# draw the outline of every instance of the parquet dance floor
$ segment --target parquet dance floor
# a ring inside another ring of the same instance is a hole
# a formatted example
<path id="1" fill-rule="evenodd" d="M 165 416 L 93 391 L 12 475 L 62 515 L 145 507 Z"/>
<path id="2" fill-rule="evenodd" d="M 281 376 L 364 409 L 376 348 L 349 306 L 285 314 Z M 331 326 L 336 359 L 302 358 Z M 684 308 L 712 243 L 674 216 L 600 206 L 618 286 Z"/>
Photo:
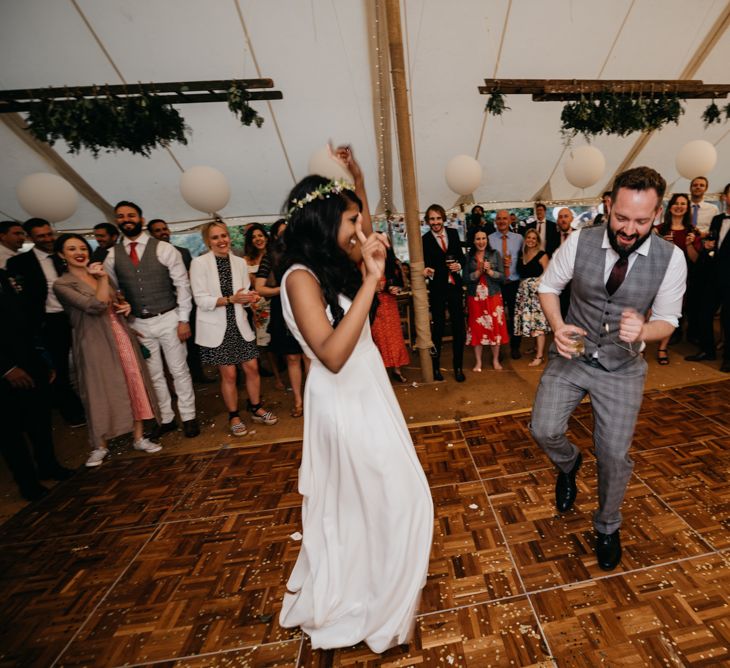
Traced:
<path id="1" fill-rule="evenodd" d="M 591 450 L 592 415 L 588 403 L 580 406 L 571 423 L 572 438 L 585 451 L 576 507 L 562 518 L 553 510 L 554 470 L 528 433 L 529 412 L 412 428 L 414 442 L 431 485 L 436 514 L 430 569 L 412 644 L 376 656 L 363 645 L 330 652 L 314 651 L 298 630 L 282 629 L 277 620 L 285 585 L 299 547 L 295 532 L 301 531 L 297 476 L 300 442 L 229 448 L 195 454 L 116 458 L 96 470 L 83 470 L 41 502 L 25 509 L 0 528 L 0 666 L 454 666 L 730 666 L 730 381 L 646 394 L 633 444 L 634 471 L 623 508 L 623 562 L 609 575 L 596 566 L 590 517 L 596 505 L 596 466 Z"/>

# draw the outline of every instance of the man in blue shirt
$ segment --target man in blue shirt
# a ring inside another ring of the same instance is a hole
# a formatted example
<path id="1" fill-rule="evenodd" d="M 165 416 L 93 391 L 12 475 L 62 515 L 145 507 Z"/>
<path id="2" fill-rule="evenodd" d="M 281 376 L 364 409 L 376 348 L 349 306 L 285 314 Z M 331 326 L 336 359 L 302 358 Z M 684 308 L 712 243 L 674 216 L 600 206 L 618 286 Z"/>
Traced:
<path id="1" fill-rule="evenodd" d="M 522 247 L 523 239 L 522 235 L 510 231 L 510 213 L 506 210 L 501 210 L 496 213 L 495 223 L 497 231 L 488 236 L 490 246 L 500 254 L 504 263 L 505 281 L 502 287 L 502 294 L 507 316 L 507 324 L 510 336 L 511 359 L 521 359 L 520 349 L 521 337 L 514 334 L 513 318 L 520 277 L 517 271 L 517 261 Z"/>

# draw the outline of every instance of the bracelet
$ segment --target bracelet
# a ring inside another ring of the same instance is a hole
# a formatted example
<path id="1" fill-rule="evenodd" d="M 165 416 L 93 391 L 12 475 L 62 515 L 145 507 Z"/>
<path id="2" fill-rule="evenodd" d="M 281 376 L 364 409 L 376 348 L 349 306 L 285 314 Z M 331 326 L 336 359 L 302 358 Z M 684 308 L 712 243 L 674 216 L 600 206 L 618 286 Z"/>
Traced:
<path id="1" fill-rule="evenodd" d="M 226 297 L 226 301 L 227 305 L 230 305 L 231 303 L 231 296 L 229 295 L 227 296 Z"/>

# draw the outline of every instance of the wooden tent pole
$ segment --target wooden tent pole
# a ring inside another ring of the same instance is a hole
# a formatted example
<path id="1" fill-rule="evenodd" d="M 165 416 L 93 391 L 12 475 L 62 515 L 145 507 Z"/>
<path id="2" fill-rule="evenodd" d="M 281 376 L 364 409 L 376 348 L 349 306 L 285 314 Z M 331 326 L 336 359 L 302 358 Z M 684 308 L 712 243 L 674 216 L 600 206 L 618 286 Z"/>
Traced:
<path id="1" fill-rule="evenodd" d="M 399 0 L 385 0 L 391 69 L 391 79 L 394 97 L 396 123 L 406 225 L 410 262 L 410 270 L 416 332 L 416 341 L 415 346 L 419 353 L 423 382 L 433 382 L 433 370 L 431 360 L 431 350 L 433 346 L 431 339 L 427 289 L 423 273 L 424 265 L 419 218 L 419 210 L 415 176 L 412 139 L 410 127 L 409 115 Z"/>

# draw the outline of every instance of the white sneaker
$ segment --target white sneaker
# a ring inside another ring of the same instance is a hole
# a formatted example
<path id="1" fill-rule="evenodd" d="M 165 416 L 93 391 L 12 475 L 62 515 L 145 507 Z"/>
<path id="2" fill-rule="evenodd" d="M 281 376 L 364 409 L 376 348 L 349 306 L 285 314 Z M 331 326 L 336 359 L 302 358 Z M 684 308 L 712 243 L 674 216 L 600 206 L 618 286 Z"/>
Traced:
<path id="1" fill-rule="evenodd" d="M 154 453 L 160 451 L 163 447 L 159 444 L 153 442 L 146 438 L 143 438 L 138 441 L 134 442 L 133 446 L 135 450 L 142 451 L 148 453 Z"/>
<path id="2" fill-rule="evenodd" d="M 108 454 L 108 450 L 104 448 L 99 448 L 92 451 L 89 456 L 85 464 L 86 467 L 96 467 L 100 466 L 102 462 L 107 455 Z"/>

